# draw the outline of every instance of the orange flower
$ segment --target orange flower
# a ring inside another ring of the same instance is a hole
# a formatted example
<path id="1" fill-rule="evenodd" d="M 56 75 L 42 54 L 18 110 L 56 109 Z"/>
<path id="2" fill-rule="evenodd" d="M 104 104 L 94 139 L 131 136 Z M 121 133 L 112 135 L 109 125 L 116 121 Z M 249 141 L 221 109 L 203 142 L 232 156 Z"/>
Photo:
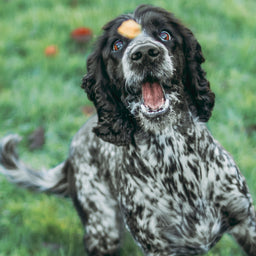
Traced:
<path id="1" fill-rule="evenodd" d="M 58 49 L 57 46 L 53 45 L 50 45 L 46 47 L 45 50 L 45 54 L 48 58 L 50 56 L 54 56 L 58 53 Z"/>
<path id="2" fill-rule="evenodd" d="M 92 30 L 88 28 L 84 27 L 79 27 L 81 28 L 74 29 L 71 33 L 71 38 L 73 38 L 73 40 L 79 43 L 86 43 L 91 39 L 92 35 Z"/>

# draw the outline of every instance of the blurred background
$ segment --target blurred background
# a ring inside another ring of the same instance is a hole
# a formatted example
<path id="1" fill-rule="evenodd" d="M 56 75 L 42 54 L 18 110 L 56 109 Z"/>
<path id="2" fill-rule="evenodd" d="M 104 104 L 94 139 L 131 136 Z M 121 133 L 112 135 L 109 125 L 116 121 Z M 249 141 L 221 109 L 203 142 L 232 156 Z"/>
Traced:
<path id="1" fill-rule="evenodd" d="M 134 10 L 137 5 L 144 3 L 160 6 L 176 14 L 194 33 L 201 44 L 206 61 L 204 66 L 213 91 L 216 93 L 216 106 L 212 117 L 208 125 L 215 138 L 233 155 L 247 181 L 255 203 L 256 201 L 256 16 L 256 0 L 215 0 L 211 1 L 197 0 L 155 0 L 149 1 L 131 0 L 127 1 L 115 0 L 1 0 L 0 8 L 0 138 L 10 133 L 19 133 L 23 138 L 19 148 L 21 158 L 35 168 L 52 167 L 66 158 L 70 141 L 79 128 L 94 111 L 93 107 L 80 87 L 82 77 L 86 72 L 86 59 L 99 35 L 104 24 L 119 15 Z M 43 256 L 54 255 L 73 256 L 84 255 L 82 238 L 83 229 L 70 200 L 30 192 L 13 186 L 0 175 L 0 256 L 27 256 L 34 255 Z M 244 254 L 227 234 L 207 256 L 231 256 Z M 128 234 L 126 234 L 121 255 L 142 255 Z"/>

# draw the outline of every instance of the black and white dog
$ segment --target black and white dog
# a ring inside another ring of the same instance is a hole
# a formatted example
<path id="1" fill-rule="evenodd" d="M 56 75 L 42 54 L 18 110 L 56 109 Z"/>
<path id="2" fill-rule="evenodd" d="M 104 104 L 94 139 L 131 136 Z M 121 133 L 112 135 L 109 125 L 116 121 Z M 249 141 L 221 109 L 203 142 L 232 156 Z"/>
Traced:
<path id="1" fill-rule="evenodd" d="M 86 249 L 89 255 L 117 255 L 124 223 L 134 239 L 146 255 L 155 256 L 187 255 L 204 254 L 217 243 L 225 232 L 229 232 L 250 256 L 256 256 L 256 224 L 254 207 L 245 180 L 229 153 L 212 137 L 205 124 L 210 117 L 214 104 L 214 96 L 201 65 L 204 60 L 199 43 L 190 30 L 183 25 L 170 13 L 162 9 L 146 5 L 137 8 L 133 14 L 123 15 L 105 24 L 103 34 L 98 40 L 94 51 L 88 59 L 88 74 L 84 77 L 82 86 L 96 107 L 97 115 L 89 120 L 79 131 L 73 139 L 68 159 L 53 169 L 37 172 L 27 168 L 19 159 L 15 151 L 15 146 L 19 139 L 18 135 L 9 135 L 2 140 L 0 151 L 1 172 L 13 182 L 33 189 L 67 195 L 71 197 L 84 225 Z M 123 22 L 131 19 L 141 26 L 141 33 L 133 39 L 126 38 L 117 32 Z"/>

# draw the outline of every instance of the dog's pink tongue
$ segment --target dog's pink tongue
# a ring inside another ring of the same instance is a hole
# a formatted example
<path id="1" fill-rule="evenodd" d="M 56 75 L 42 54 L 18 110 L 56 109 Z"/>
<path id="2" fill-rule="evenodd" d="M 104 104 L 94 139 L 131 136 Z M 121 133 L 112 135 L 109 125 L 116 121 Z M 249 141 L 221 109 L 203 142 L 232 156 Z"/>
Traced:
<path id="1" fill-rule="evenodd" d="M 147 82 L 142 85 L 142 94 L 144 102 L 144 105 L 148 107 L 152 110 L 156 110 L 160 108 L 164 103 L 164 97 L 163 93 L 162 88 L 157 82 L 151 83 Z"/>

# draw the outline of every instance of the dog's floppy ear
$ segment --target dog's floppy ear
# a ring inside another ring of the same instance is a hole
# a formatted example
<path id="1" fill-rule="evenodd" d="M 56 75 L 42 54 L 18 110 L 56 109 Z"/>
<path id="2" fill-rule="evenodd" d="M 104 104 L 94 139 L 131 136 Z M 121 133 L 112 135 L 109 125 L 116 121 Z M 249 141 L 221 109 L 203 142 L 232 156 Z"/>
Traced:
<path id="1" fill-rule="evenodd" d="M 115 86 L 110 83 L 109 79 L 104 62 L 102 56 L 102 51 L 106 43 L 106 39 L 103 35 L 99 40 L 93 53 L 88 57 L 87 64 L 87 73 L 83 79 L 82 86 L 85 90 L 89 99 L 93 102 L 96 108 L 98 116 L 98 121 L 97 126 L 93 128 L 93 131 L 97 136 L 106 141 L 114 144 L 120 146 L 126 145 L 130 143 L 133 130 L 133 123 L 129 114 L 129 113 L 122 103 L 120 99 L 120 92 L 118 92 Z"/>
<path id="2" fill-rule="evenodd" d="M 199 118 L 199 120 L 203 122 L 207 122 L 210 118 L 213 107 L 214 107 L 215 97 L 214 93 L 211 91 L 209 82 L 206 78 L 206 73 L 203 69 L 201 65 L 205 60 L 202 53 L 200 44 L 198 42 L 191 31 L 184 27 L 182 32 L 184 41 L 184 48 L 186 63 L 186 67 L 185 89 L 188 93 L 188 100 L 190 109 L 193 115 Z"/>

